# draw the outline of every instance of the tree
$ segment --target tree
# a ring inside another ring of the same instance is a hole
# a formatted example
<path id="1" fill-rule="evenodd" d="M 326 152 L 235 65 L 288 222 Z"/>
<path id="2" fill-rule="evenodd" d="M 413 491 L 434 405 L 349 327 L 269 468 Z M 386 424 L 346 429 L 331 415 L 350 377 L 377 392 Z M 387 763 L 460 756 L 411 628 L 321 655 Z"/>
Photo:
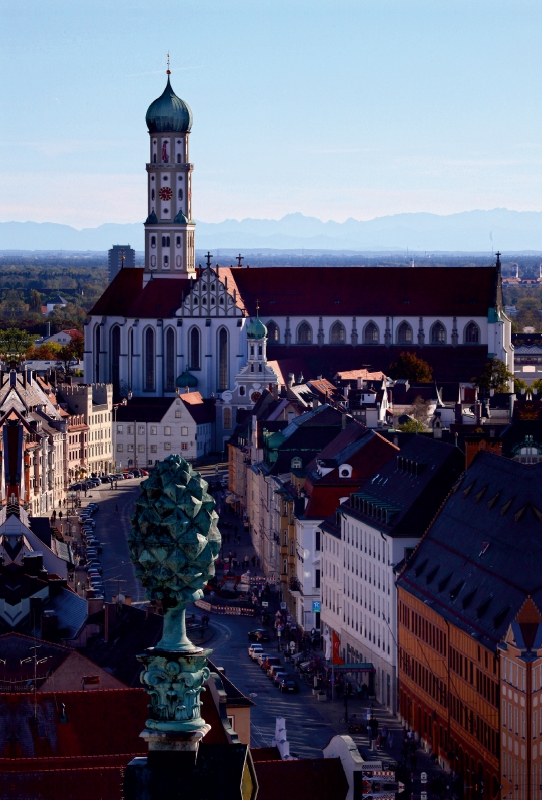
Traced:
<path id="1" fill-rule="evenodd" d="M 409 416 L 413 418 L 417 425 L 419 430 L 424 430 L 427 428 L 427 424 L 430 414 L 430 401 L 424 401 L 422 397 L 418 395 L 415 399 L 414 402 L 407 412 Z"/>
<path id="2" fill-rule="evenodd" d="M 391 364 L 388 371 L 391 378 L 396 379 L 406 379 L 412 382 L 431 382 L 433 378 L 432 369 L 428 363 L 411 352 L 405 351 L 400 354 L 396 362 Z"/>
<path id="3" fill-rule="evenodd" d="M 514 375 L 509 372 L 504 362 L 496 358 L 494 358 L 485 364 L 484 370 L 479 378 L 473 378 L 472 381 L 478 388 L 486 392 L 492 389 L 497 392 L 502 392 L 507 393 L 509 390 L 509 384 L 510 380 L 514 380 Z"/>
<path id="4" fill-rule="evenodd" d="M 78 333 L 74 335 L 69 343 L 60 349 L 59 357 L 65 364 L 66 372 L 68 372 L 70 363 L 75 360 L 79 361 L 83 358 L 84 352 L 84 335 L 78 332 Z"/>
<path id="5" fill-rule="evenodd" d="M 0 358 L 5 361 L 10 362 L 20 361 L 26 356 L 27 352 L 33 348 L 35 338 L 23 330 L 16 328 L 9 328 L 0 332 Z"/>
<path id="6" fill-rule="evenodd" d="M 30 293 L 29 303 L 30 311 L 41 312 L 42 304 L 42 298 L 40 293 L 36 290 L 32 289 Z"/>
<path id="7" fill-rule="evenodd" d="M 515 393 L 519 393 L 523 390 L 528 390 L 528 384 L 523 380 L 519 378 L 515 377 L 514 378 L 514 391 Z"/>
<path id="8" fill-rule="evenodd" d="M 403 432 L 412 433 L 416 433 L 421 430 L 425 429 L 420 425 L 418 421 L 413 419 L 409 419 L 409 420 L 399 425 L 399 430 Z"/>
<path id="9" fill-rule="evenodd" d="M 31 360 L 61 360 L 60 354 L 63 347 L 56 342 L 52 341 L 43 344 L 38 347 L 31 347 L 27 352 L 26 357 Z"/>

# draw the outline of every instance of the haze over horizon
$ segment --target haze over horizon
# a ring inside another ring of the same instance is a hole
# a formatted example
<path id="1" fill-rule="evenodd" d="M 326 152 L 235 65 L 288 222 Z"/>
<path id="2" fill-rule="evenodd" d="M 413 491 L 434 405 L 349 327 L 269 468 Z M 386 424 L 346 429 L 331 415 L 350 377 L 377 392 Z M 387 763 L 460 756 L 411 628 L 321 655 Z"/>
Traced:
<path id="1" fill-rule="evenodd" d="M 0 220 L 51 222 L 82 228 L 98 226 L 111 220 L 123 225 L 146 218 L 147 106 L 164 91 L 167 49 L 171 52 L 173 89 L 191 106 L 194 118 L 190 147 L 194 170 L 194 217 L 212 223 L 230 219 L 279 219 L 292 212 L 340 223 L 351 218 L 364 221 L 402 213 L 426 212 L 447 215 L 475 209 L 542 210 L 542 112 L 538 34 L 542 21 L 542 5 L 534 0 L 483 0 L 436 4 L 428 0 L 273 0 L 264 0 L 256 6 L 248 0 L 204 0 L 181 9 L 174 0 L 73 3 L 51 0 L 46 15 L 40 14 L 38 0 L 23 4 L 8 0 L 3 5 L 0 57 L 3 80 L 2 106 L 5 123 L 0 143 Z"/>

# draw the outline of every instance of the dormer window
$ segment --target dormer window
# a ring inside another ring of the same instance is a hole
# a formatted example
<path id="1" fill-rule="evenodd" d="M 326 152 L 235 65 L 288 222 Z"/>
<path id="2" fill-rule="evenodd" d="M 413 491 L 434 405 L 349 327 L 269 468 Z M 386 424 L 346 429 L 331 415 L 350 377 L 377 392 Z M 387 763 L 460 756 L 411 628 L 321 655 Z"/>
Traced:
<path id="1" fill-rule="evenodd" d="M 352 467 L 348 464 L 342 464 L 339 468 L 339 476 L 342 478 L 350 478 L 352 475 Z"/>
<path id="2" fill-rule="evenodd" d="M 301 458 L 297 457 L 296 457 L 292 459 L 291 464 L 291 468 L 294 469 L 299 469 L 302 467 L 302 463 Z"/>

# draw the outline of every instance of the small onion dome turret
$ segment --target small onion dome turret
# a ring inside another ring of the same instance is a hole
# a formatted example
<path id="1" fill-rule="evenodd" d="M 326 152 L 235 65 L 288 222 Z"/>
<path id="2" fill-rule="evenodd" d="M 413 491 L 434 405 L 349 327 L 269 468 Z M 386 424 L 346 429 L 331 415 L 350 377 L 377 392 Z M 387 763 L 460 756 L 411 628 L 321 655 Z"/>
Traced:
<path id="1" fill-rule="evenodd" d="M 260 340 L 266 338 L 268 333 L 267 328 L 262 322 L 259 317 L 259 313 L 257 311 L 256 319 L 249 324 L 247 328 L 247 337 L 251 339 L 256 339 Z"/>
<path id="2" fill-rule="evenodd" d="M 183 133 L 190 132 L 193 120 L 192 113 L 188 105 L 182 100 L 176 96 L 171 86 L 169 77 L 168 75 L 167 85 L 162 95 L 150 104 L 145 118 L 149 133 L 159 133 L 166 132 Z"/>
<path id="3" fill-rule="evenodd" d="M 196 377 L 186 369 L 183 373 L 177 377 L 176 382 L 176 387 L 181 389 L 186 388 L 196 388 L 198 384 L 198 381 Z"/>

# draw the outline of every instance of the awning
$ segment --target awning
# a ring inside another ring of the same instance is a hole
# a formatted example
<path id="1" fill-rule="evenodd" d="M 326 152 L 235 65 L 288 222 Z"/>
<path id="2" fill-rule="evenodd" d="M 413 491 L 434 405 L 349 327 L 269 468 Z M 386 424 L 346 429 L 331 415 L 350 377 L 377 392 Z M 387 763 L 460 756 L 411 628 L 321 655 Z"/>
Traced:
<path id="1" fill-rule="evenodd" d="M 336 672 L 350 672 L 373 673 L 377 672 L 372 663 L 364 662 L 366 663 L 349 663 L 338 665 L 326 665 L 326 669 L 330 671 L 333 669 Z"/>

